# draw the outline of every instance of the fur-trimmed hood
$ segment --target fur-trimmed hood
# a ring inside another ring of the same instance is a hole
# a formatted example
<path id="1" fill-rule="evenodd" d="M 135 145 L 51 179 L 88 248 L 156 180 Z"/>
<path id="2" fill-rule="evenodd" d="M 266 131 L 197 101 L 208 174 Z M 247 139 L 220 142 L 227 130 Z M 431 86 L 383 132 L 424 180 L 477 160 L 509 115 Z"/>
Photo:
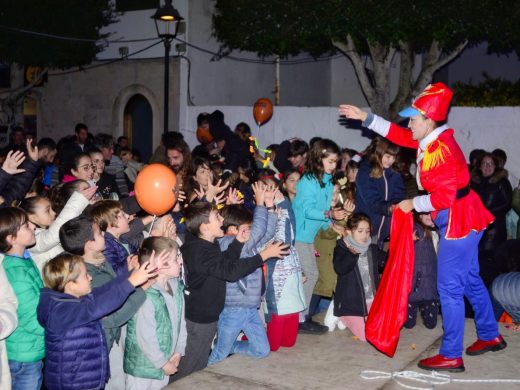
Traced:
<path id="1" fill-rule="evenodd" d="M 494 184 L 498 183 L 502 180 L 504 179 L 508 180 L 508 171 L 505 169 L 501 168 L 497 168 L 493 174 L 489 177 L 488 178 L 484 178 L 480 169 L 476 167 L 472 170 L 471 175 L 471 181 L 479 184 L 486 180 L 490 182 L 488 183 Z"/>

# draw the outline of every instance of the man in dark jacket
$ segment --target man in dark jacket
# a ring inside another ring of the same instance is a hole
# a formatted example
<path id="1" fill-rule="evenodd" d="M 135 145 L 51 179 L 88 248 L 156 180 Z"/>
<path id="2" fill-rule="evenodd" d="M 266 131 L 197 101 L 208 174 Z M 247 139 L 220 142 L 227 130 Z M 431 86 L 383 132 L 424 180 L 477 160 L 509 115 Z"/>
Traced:
<path id="1" fill-rule="evenodd" d="M 224 169 L 232 172 L 236 172 L 239 166 L 246 166 L 250 156 L 249 149 L 249 145 L 238 137 L 229 127 L 224 121 L 224 115 L 221 111 L 217 110 L 209 115 L 209 119 L 210 132 L 217 144 L 221 141 L 224 145 L 221 151 L 221 156 L 225 158 Z"/>

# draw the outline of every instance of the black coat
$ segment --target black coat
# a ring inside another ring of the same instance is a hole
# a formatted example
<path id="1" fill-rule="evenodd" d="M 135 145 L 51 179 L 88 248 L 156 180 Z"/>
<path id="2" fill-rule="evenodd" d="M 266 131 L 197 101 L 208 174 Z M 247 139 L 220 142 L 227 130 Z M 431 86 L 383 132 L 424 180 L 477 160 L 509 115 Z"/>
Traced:
<path id="1" fill-rule="evenodd" d="M 247 166 L 251 157 L 249 150 L 249 145 L 243 141 L 229 128 L 224 121 L 224 116 L 222 112 L 218 110 L 209 115 L 209 120 L 210 132 L 215 140 L 225 140 L 225 145 L 221 152 L 221 156 L 225 159 L 224 168 L 236 173 L 239 166 Z"/>
<path id="2" fill-rule="evenodd" d="M 437 256 L 431 236 L 426 235 L 424 227 L 416 222 L 414 228 L 415 233 L 418 238 L 414 243 L 414 250 L 415 254 L 414 261 L 414 272 L 411 290 L 408 301 L 412 303 L 417 303 L 439 299 L 437 288 Z"/>
<path id="3" fill-rule="evenodd" d="M 494 174 L 489 177 L 483 177 L 479 171 L 472 172 L 471 181 L 471 187 L 480 197 L 484 205 L 495 217 L 495 221 L 486 230 L 479 244 L 479 249 L 485 251 L 493 251 L 503 242 L 507 239 L 506 218 L 507 212 L 511 209 L 512 201 L 512 187 L 508 179 L 507 171 L 501 169 L 497 169 Z"/>
<path id="4" fill-rule="evenodd" d="M 25 172 L 14 175 L 11 175 L 1 169 L 0 180 L 0 195 L 3 199 L 3 202 L 0 207 L 9 207 L 14 204 L 16 205 L 24 199 L 27 192 L 30 188 L 34 179 L 38 174 L 41 164 L 39 161 L 34 161 L 26 155 L 25 161 L 21 164 L 20 168 L 25 169 Z"/>
<path id="5" fill-rule="evenodd" d="M 100 177 L 100 179 L 95 183 L 98 187 L 98 191 L 104 199 L 110 199 L 111 193 L 115 193 L 118 195 L 118 199 L 122 197 L 116 182 L 116 176 L 103 172 Z"/>
<path id="6" fill-rule="evenodd" d="M 358 264 L 359 254 L 352 253 L 347 247 L 343 239 L 337 241 L 333 257 L 334 269 L 338 275 L 337 278 L 336 290 L 334 296 L 334 316 L 367 316 L 368 312 L 366 304 L 366 299 Z M 385 253 L 378 248 L 377 245 L 371 244 L 368 250 L 368 258 L 370 277 L 374 284 L 376 289 L 379 282 L 379 265 L 384 261 Z"/>

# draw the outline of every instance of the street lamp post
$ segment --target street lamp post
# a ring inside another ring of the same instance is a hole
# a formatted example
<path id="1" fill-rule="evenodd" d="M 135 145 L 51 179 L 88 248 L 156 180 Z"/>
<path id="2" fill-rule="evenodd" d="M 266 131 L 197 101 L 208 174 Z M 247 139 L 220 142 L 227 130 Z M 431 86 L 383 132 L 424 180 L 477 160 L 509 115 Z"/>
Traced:
<path id="1" fill-rule="evenodd" d="M 158 36 L 163 42 L 165 48 L 164 67 L 164 128 L 163 132 L 167 133 L 169 129 L 169 64 L 171 44 L 178 32 L 180 23 L 184 18 L 181 17 L 179 13 L 172 5 L 172 0 L 165 0 L 165 4 L 161 7 L 160 6 L 152 17 L 154 20 Z"/>

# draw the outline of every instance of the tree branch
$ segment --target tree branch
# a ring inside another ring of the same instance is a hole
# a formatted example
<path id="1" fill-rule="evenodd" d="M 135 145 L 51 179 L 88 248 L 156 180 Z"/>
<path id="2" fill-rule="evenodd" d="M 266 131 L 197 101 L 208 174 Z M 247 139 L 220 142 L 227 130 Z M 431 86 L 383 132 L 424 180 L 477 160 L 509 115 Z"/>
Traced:
<path id="1" fill-rule="evenodd" d="M 451 61 L 456 57 L 465 49 L 468 44 L 468 40 L 466 40 L 460 44 L 448 54 L 442 60 L 437 63 L 436 70 L 440 69 L 441 68 Z"/>
<path id="2" fill-rule="evenodd" d="M 390 106 L 389 113 L 390 117 L 392 120 L 396 119 L 397 113 L 411 98 L 412 84 L 412 74 L 413 70 L 415 53 L 413 52 L 411 44 L 408 42 L 399 41 L 398 43 L 401 56 L 398 91 L 393 101 Z"/>
<path id="3" fill-rule="evenodd" d="M 365 69 L 364 63 L 356 49 L 354 42 L 351 36 L 347 35 L 346 39 L 346 43 L 338 41 L 332 41 L 333 46 L 337 48 L 347 56 L 351 61 L 353 65 L 362 89 L 368 101 L 369 105 L 373 106 L 372 105 L 375 100 L 375 91 L 371 84 L 368 76 Z"/>

